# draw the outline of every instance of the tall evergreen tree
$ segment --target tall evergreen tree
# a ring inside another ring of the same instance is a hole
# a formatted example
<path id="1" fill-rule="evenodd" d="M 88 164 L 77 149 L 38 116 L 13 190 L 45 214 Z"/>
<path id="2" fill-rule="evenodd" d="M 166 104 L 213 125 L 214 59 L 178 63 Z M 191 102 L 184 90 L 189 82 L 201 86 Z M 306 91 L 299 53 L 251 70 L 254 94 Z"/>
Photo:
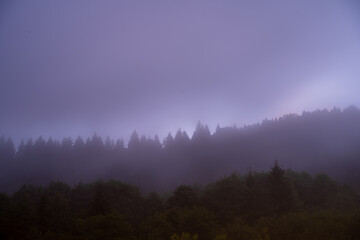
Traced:
<path id="1" fill-rule="evenodd" d="M 128 149 L 135 149 L 139 146 L 140 140 L 138 135 L 136 131 L 133 131 L 133 132 L 128 143 Z"/>
<path id="2" fill-rule="evenodd" d="M 167 150 L 172 148 L 174 143 L 174 139 L 171 133 L 168 133 L 167 137 L 164 140 L 163 144 L 165 149 L 167 149 Z"/>
<path id="3" fill-rule="evenodd" d="M 285 170 L 281 168 L 278 164 L 278 161 L 275 161 L 274 165 L 271 169 L 269 176 L 270 190 L 273 206 L 275 211 L 290 211 L 294 204 L 294 200 L 293 191 L 288 179 L 284 176 L 285 172 Z"/>

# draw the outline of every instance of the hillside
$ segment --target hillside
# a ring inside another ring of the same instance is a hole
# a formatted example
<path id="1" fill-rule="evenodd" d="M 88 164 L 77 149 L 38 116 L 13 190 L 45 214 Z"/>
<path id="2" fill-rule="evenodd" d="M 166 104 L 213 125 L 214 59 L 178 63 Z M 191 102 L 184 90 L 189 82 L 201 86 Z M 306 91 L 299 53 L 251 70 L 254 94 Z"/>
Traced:
<path id="1" fill-rule="evenodd" d="M 276 159 L 285 168 L 291 168 L 298 171 L 306 171 L 312 174 L 325 173 L 342 183 L 346 183 L 358 189 L 360 188 L 360 110 L 354 107 L 350 107 L 344 110 L 334 109 L 330 111 L 326 110 L 311 112 L 305 112 L 301 115 L 286 115 L 278 119 L 266 120 L 258 124 L 241 127 L 218 127 L 215 133 L 211 134 L 207 126 L 199 123 L 191 138 L 183 131 L 179 130 L 174 137 L 170 134 L 161 143 L 157 136 L 153 139 L 139 136 L 135 131 L 126 147 L 122 140 L 115 141 L 108 138 L 103 140 L 97 135 L 85 140 L 80 137 L 74 140 L 67 138 L 60 141 L 40 137 L 34 141 L 31 139 L 26 142 L 22 142 L 16 151 L 11 139 L 0 138 L 0 191 L 13 192 L 25 183 L 38 184 L 47 184 L 51 181 L 62 181 L 69 184 L 75 184 L 79 182 L 89 182 L 99 179 L 116 179 L 137 185 L 145 192 L 156 190 L 161 191 L 170 189 L 182 184 L 206 184 L 232 172 L 246 173 L 250 169 L 257 171 L 262 171 L 269 168 Z"/>
<path id="2" fill-rule="evenodd" d="M 359 195 L 350 188 L 342 186 L 323 174 L 312 177 L 305 172 L 285 171 L 276 162 L 269 171 L 261 173 L 251 171 L 244 175 L 234 174 L 222 178 L 202 188 L 186 185 L 181 185 L 166 195 L 153 192 L 146 195 L 141 194 L 138 188 L 118 181 L 99 181 L 87 184 L 81 184 L 71 187 L 61 182 L 53 182 L 47 186 L 24 185 L 11 196 L 0 193 L 0 239 L 43 239 L 96 240 L 100 239 L 165 240 L 255 240 L 275 239 L 279 240 L 298 239 L 359 239 L 360 207 Z"/>

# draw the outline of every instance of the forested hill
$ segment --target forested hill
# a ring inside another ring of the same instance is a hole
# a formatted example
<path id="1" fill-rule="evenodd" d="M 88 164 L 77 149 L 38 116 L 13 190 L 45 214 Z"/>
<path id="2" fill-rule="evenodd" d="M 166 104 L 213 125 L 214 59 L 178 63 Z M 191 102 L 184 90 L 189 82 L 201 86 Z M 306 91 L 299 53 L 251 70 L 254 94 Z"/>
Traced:
<path id="1" fill-rule="evenodd" d="M 173 188 L 181 184 L 204 184 L 235 171 L 242 173 L 247 172 L 250 168 L 257 171 L 268 169 L 276 159 L 285 168 L 291 168 L 298 171 L 305 170 L 312 174 L 319 173 L 325 173 L 342 183 L 346 183 L 360 189 L 360 110 L 352 106 L 343 110 L 336 109 L 311 112 L 305 112 L 301 115 L 286 115 L 278 119 L 270 120 L 265 120 L 261 123 L 240 128 L 232 127 L 217 127 L 215 133 L 211 134 L 207 126 L 199 124 L 190 139 L 186 132 L 179 130 L 173 137 L 170 133 L 164 140 L 162 144 L 157 137 L 153 139 L 139 136 L 135 131 L 126 147 L 122 140 L 113 141 L 108 138 L 104 140 L 95 134 L 92 138 L 84 140 L 80 137 L 76 139 L 66 138 L 61 141 L 39 138 L 21 143 L 16 151 L 11 139 L 0 138 L 0 191 L 13 192 L 25 183 L 38 184 L 47 184 L 51 181 L 61 181 L 71 184 L 93 181 L 99 179 L 116 179 L 139 186 L 145 192 L 155 190 L 161 191 Z"/>
<path id="2" fill-rule="evenodd" d="M 56 239 L 79 240 L 119 239 L 128 240 L 260 240 L 270 239 L 283 240 L 296 239 L 317 240 L 322 239 L 351 240 L 360 239 L 360 199 L 358 194 L 348 187 L 339 185 L 323 173 L 313 177 L 304 172 L 300 173 L 290 170 L 284 171 L 276 162 L 269 171 L 261 173 L 249 172 L 244 175 L 233 174 L 201 188 L 181 184 L 169 194 L 160 194 L 153 192 L 143 196 L 137 187 L 117 181 L 99 181 L 87 184 L 78 184 L 73 187 L 60 182 L 53 182 L 46 186 L 24 185 L 11 196 L 0 193 L 0 239 L 35 239 L 39 240 Z"/>

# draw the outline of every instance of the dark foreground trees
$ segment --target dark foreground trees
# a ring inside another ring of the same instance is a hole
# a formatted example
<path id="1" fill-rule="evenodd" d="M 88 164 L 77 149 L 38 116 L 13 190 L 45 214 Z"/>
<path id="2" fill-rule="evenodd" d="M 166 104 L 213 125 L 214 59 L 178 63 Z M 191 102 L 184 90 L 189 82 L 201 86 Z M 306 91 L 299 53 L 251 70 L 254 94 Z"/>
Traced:
<path id="1" fill-rule="evenodd" d="M 0 194 L 0 239 L 70 239 L 79 240 L 84 239 L 169 240 L 206 240 L 277 239 L 360 239 L 360 208 L 359 195 L 349 187 L 342 186 L 323 174 L 313 177 L 309 174 L 283 170 L 276 162 L 269 172 L 250 172 L 245 175 L 233 174 L 201 188 L 191 186 L 181 185 L 172 192 L 159 194 L 154 192 L 143 196 L 136 187 L 116 181 L 99 181 L 89 184 L 81 184 L 71 187 L 63 183 L 52 183 L 45 187 L 25 185 L 11 196 Z"/>

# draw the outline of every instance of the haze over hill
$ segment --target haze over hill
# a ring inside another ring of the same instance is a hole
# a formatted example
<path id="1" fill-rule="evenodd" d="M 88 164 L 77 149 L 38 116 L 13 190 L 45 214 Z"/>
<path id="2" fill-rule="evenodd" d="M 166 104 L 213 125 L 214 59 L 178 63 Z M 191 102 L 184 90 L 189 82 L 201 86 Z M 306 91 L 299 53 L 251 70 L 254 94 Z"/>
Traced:
<path id="1" fill-rule="evenodd" d="M 11 137 L 18 143 L 23 138 L 42 136 L 60 139 L 69 136 L 91 136 L 94 132 L 114 138 L 121 136 L 127 138 L 135 128 L 146 136 L 158 134 L 162 139 L 170 131 L 175 132 L 179 127 L 191 133 L 199 120 L 214 130 L 218 122 L 221 126 L 251 124 L 263 119 L 277 117 L 292 112 L 310 111 L 337 106 L 343 108 L 353 104 L 360 106 L 359 90 L 360 86 L 360 19 L 358 0 L 314 0 L 291 1 L 286 0 L 198 1 L 141 0 L 137 1 L 100 1 L 96 0 L 78 1 L 48 1 L 44 0 L 18 1 L 0 0 L 0 135 Z"/>
<path id="2" fill-rule="evenodd" d="M 279 240 L 360 239 L 360 111 L 356 106 L 360 106 L 360 0 L 354 0 L 224 0 L 188 1 L 150 0 L 36 0 L 26 1 L 0 0 L 0 239 L 56 239 L 79 240 L 118 239 L 135 240 L 235 240 L 274 239 Z"/>
<path id="3" fill-rule="evenodd" d="M 235 127 L 218 127 L 212 135 L 207 126 L 199 123 L 191 138 L 186 132 L 179 130 L 173 137 L 170 133 L 161 144 L 159 137 L 149 138 L 133 133 L 126 147 L 123 140 L 114 141 L 109 138 L 104 139 L 96 135 L 85 140 L 80 137 L 76 139 L 66 138 L 60 141 L 51 138 L 45 139 L 41 137 L 21 143 L 16 152 L 12 140 L 0 138 L 0 191 L 14 191 L 24 183 L 41 184 L 46 184 L 52 181 L 62 181 L 72 184 L 80 182 L 89 182 L 98 179 L 116 179 L 137 185 L 145 192 L 153 190 L 167 190 L 181 184 L 206 184 L 222 176 L 235 172 L 245 173 L 251 169 L 257 171 L 267 170 L 276 159 L 285 168 L 291 168 L 298 171 L 305 170 L 311 173 L 326 173 L 340 182 L 349 184 L 357 188 L 360 188 L 360 110 L 355 107 L 351 107 L 344 109 L 320 110 L 313 112 L 305 112 L 301 115 L 291 114 L 272 120 L 265 120 L 260 123 L 239 128 Z"/>

